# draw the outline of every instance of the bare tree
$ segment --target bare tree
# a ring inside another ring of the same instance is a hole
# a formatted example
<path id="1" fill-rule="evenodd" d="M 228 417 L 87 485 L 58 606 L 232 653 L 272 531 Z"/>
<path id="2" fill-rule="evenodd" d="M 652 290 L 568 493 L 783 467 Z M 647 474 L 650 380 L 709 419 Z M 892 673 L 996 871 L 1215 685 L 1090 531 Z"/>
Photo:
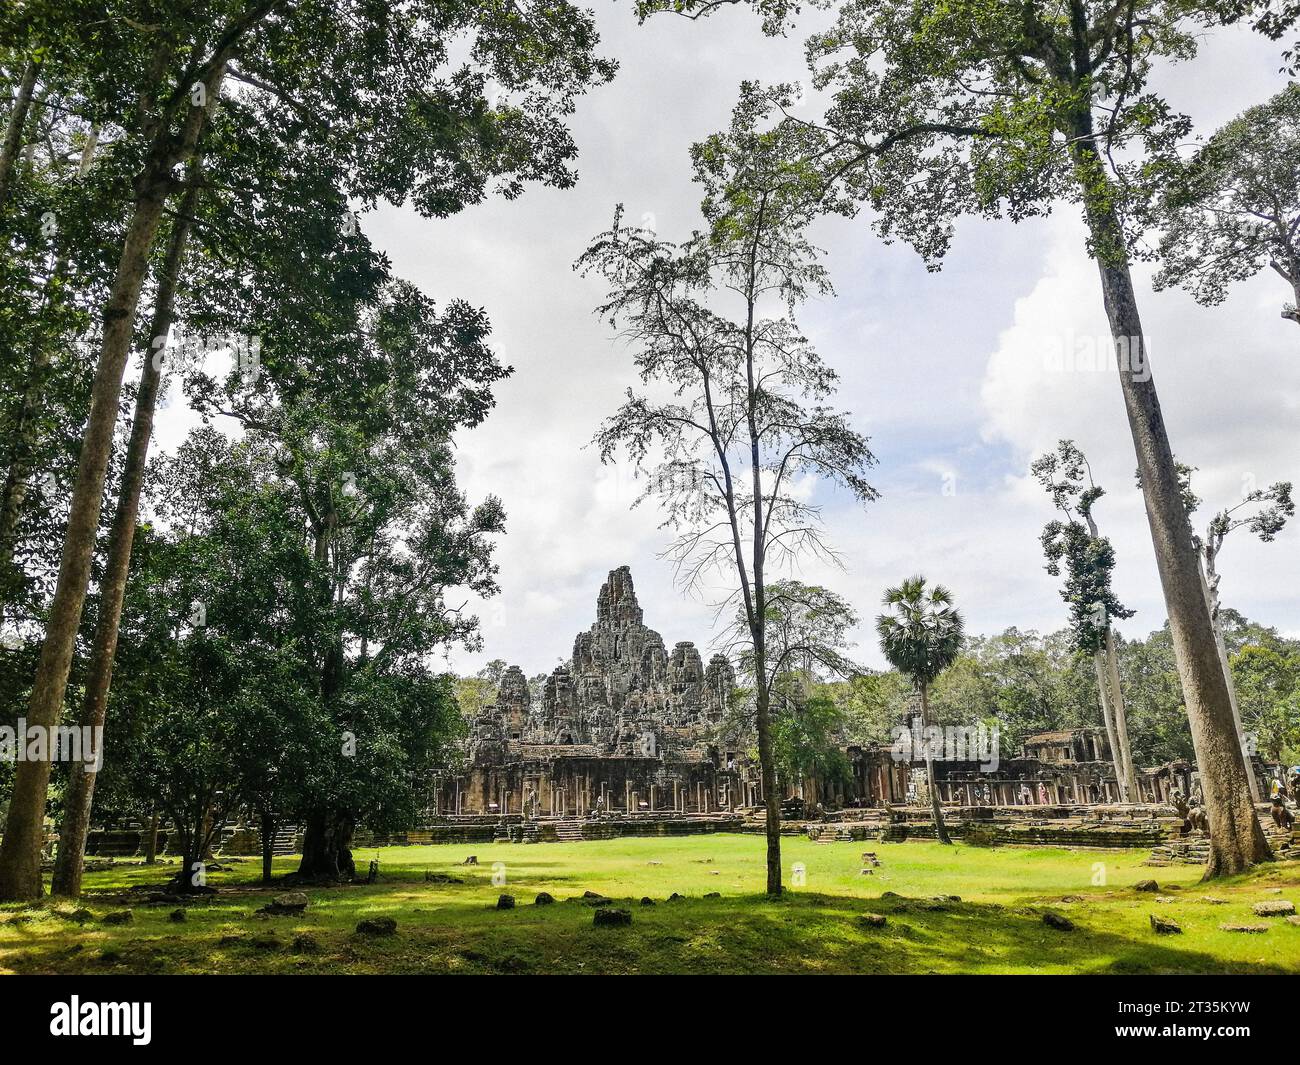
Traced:
<path id="1" fill-rule="evenodd" d="M 1228 689 L 1235 724 L 1246 765 L 1250 766 L 1253 744 L 1245 731 L 1223 631 L 1219 588 L 1221 576 L 1218 570 L 1218 562 L 1226 537 L 1236 529 L 1244 527 L 1264 542 L 1271 542 L 1295 513 L 1291 483 L 1277 482 L 1266 489 L 1248 488 L 1237 503 L 1216 513 L 1209 523 L 1204 537 L 1195 537 L 1200 556 L 1202 584 L 1214 631 L 1217 648 Z M 1189 515 L 1201 502 L 1190 489 L 1191 467 L 1179 466 L 1184 486 L 1183 494 Z M 1252 800 L 1257 803 L 1262 799 L 1255 774 L 1251 771 L 1248 778 Z"/>
<path id="2" fill-rule="evenodd" d="M 622 226 L 621 208 L 611 230 L 597 237 L 578 262 L 580 272 L 599 274 L 610 288 L 600 310 L 632 346 L 645 393 L 628 390 L 626 401 L 595 436 L 604 462 L 624 451 L 649 477 L 640 500 L 656 499 L 675 538 L 665 553 L 674 561 L 682 588 L 699 592 L 717 575 L 732 588 L 718 610 L 743 612 L 755 684 L 755 722 L 767 819 L 767 892 L 781 894 L 780 805 L 772 747 L 768 625 L 772 574 L 805 555 L 833 561 L 811 490 L 818 479 L 836 482 L 861 504 L 877 498 L 864 473 L 874 462 L 865 438 L 851 427 L 848 416 L 827 406 L 837 378 L 795 325 L 794 309 L 810 291 L 829 292 L 818 250 L 803 235 L 816 205 L 777 134 L 751 134 L 735 128 L 694 148 L 696 177 L 706 188 L 705 212 L 710 228 L 679 246 L 659 240 L 654 233 Z"/>

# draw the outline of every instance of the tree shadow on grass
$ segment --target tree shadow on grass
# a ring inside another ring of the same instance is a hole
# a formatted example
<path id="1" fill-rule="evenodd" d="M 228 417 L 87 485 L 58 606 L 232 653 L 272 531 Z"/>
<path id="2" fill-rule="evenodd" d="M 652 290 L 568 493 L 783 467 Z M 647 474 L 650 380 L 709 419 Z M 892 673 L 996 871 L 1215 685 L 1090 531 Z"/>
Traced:
<path id="1" fill-rule="evenodd" d="M 699 897 L 641 906 L 639 897 L 612 900 L 633 913 L 630 927 L 594 928 L 592 907 L 580 901 L 581 876 L 555 876 L 540 863 L 502 889 L 490 886 L 490 866 L 462 885 L 427 884 L 405 877 L 375 884 L 308 890 L 312 905 L 301 918 L 256 918 L 252 910 L 265 899 L 247 891 L 219 895 L 192 909 L 185 923 L 169 925 L 166 908 L 137 907 L 135 922 L 118 928 L 94 922 L 79 926 L 46 913 L 0 928 L 0 965 L 21 972 L 263 972 L 700 973 L 834 973 L 891 974 L 980 972 L 1079 973 L 1285 973 L 1284 965 L 1228 959 L 1133 926 L 1131 910 L 1071 910 L 1075 931 L 1055 931 L 1042 922 L 1045 906 L 943 900 L 902 896 L 871 898 L 798 891 L 775 903 L 758 894 Z M 398 935 L 373 940 L 355 932 L 357 920 L 382 914 L 398 919 Z M 290 940 L 304 931 L 318 941 L 312 954 L 294 954 Z M 501 891 L 517 896 L 516 908 L 497 911 L 494 901 Z M 536 890 L 552 891 L 561 901 L 540 907 L 532 902 Z M 879 928 L 862 920 L 869 913 L 886 918 Z M 280 941 L 273 947 L 256 945 L 268 932 Z"/>

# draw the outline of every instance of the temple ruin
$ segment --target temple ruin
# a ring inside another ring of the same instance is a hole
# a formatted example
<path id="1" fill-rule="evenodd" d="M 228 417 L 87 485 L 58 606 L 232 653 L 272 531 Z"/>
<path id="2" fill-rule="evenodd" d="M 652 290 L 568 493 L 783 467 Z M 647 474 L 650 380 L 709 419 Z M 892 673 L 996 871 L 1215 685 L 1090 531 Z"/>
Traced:
<path id="1" fill-rule="evenodd" d="M 735 699 L 736 677 L 728 658 L 715 653 L 706 665 L 693 642 L 679 642 L 669 651 L 660 633 L 646 626 L 628 566 L 612 570 L 598 593 L 594 625 L 575 637 L 570 662 L 553 669 L 537 697 L 519 665 L 505 670 L 494 701 L 471 723 L 459 763 L 434 775 L 421 821 L 404 832 L 379 834 L 359 828 L 356 844 L 577 840 L 629 835 L 765 830 L 764 798 L 750 725 Z M 1182 842 L 1172 800 L 1196 794 L 1196 767 L 1185 760 L 1138 770 L 1138 795 L 1122 804 L 1104 729 L 1082 727 L 1026 736 L 1017 755 L 985 762 L 975 754 L 935 760 L 936 786 L 954 837 L 981 830 L 1004 842 L 1070 845 L 1173 847 L 1169 860 L 1202 860 L 1198 845 Z M 781 782 L 784 822 L 815 839 L 928 838 L 933 832 L 923 757 L 889 744 L 843 745 L 848 774 L 832 781 L 813 776 Z M 143 845 L 140 826 L 102 826 L 91 835 L 88 855 L 132 854 Z M 257 854 L 261 839 L 252 821 L 242 820 L 222 832 L 222 853 Z M 282 825 L 275 852 L 290 853 L 302 846 L 299 827 Z M 1281 768 L 1251 760 L 1262 790 Z"/>
<path id="2" fill-rule="evenodd" d="M 741 770 L 736 744 L 725 745 L 725 717 L 735 684 L 734 669 L 723 655 L 714 655 L 706 667 L 694 643 L 681 641 L 669 651 L 661 635 L 645 625 L 628 566 L 611 571 L 597 598 L 595 623 L 574 640 L 570 664 L 556 667 L 546 681 L 540 701 L 533 701 L 524 672 L 516 665 L 504 672 L 495 702 L 472 723 L 463 771 L 445 775 L 437 787 L 435 813 L 454 817 L 470 815 L 584 817 L 595 813 L 709 815 L 759 803 L 756 783 Z"/>

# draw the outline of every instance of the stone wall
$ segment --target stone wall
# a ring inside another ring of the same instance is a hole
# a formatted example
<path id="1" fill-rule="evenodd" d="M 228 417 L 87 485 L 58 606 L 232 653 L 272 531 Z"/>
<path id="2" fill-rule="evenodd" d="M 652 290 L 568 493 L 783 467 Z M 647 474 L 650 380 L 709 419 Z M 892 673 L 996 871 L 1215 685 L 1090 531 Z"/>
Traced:
<path id="1" fill-rule="evenodd" d="M 753 775 L 722 760 L 724 718 L 735 683 L 734 669 L 724 656 L 715 655 L 706 666 L 694 644 L 683 640 L 668 651 L 661 635 L 646 625 L 627 566 L 612 570 L 597 596 L 595 624 L 575 637 L 570 663 L 554 668 L 537 703 L 531 698 L 524 670 L 512 665 L 504 674 L 495 700 L 473 724 L 466 748 L 466 769 L 443 779 L 437 789 L 435 819 L 476 814 L 569 817 L 618 811 L 626 815 L 662 813 L 710 815 L 756 799 Z"/>

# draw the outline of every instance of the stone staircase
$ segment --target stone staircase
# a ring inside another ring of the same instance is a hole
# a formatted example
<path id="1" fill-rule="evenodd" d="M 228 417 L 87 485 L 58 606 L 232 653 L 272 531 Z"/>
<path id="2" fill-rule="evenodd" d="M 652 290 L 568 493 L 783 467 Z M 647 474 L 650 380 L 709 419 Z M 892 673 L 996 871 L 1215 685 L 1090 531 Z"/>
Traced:
<path id="1" fill-rule="evenodd" d="M 555 828 L 556 839 L 560 842 L 568 842 L 581 841 L 584 837 L 582 820 L 566 819 L 556 823 Z"/>
<path id="2" fill-rule="evenodd" d="M 280 856 L 298 853 L 298 842 L 299 828 L 295 825 L 286 825 L 279 828 L 275 835 L 272 850 L 274 855 Z"/>
<path id="3" fill-rule="evenodd" d="M 1141 864 L 1151 866 L 1166 866 L 1178 864 L 1195 865 L 1204 865 L 1209 859 L 1209 843 L 1206 837 L 1190 837 L 1185 839 L 1171 839 L 1167 842 L 1154 848 L 1149 859 Z"/>

